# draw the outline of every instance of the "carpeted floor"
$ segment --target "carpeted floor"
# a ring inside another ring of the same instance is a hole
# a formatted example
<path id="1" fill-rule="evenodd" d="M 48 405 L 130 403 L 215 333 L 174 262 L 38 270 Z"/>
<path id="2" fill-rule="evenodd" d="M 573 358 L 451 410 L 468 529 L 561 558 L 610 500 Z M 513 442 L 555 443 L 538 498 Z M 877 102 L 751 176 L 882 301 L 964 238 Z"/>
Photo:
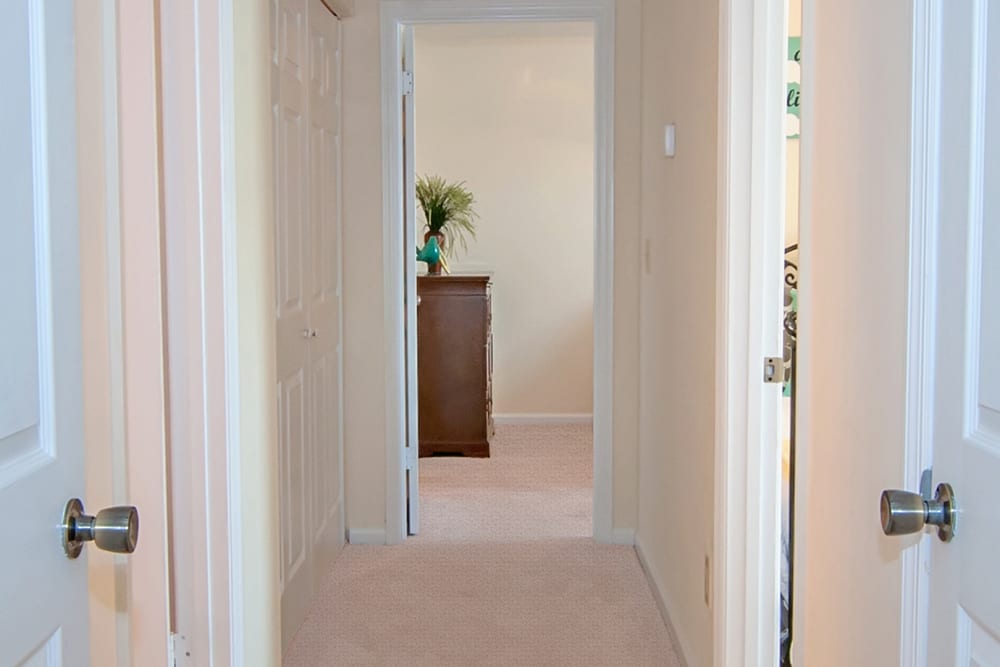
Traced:
<path id="1" fill-rule="evenodd" d="M 284 655 L 285 667 L 332 665 L 443 666 L 498 665 L 526 666 L 571 665 L 675 666 L 680 664 L 632 547 L 597 544 L 591 540 L 592 451 L 590 426 L 499 426 L 488 459 L 446 457 L 421 459 L 421 534 L 396 547 L 347 546 L 321 590 L 308 617 Z"/>

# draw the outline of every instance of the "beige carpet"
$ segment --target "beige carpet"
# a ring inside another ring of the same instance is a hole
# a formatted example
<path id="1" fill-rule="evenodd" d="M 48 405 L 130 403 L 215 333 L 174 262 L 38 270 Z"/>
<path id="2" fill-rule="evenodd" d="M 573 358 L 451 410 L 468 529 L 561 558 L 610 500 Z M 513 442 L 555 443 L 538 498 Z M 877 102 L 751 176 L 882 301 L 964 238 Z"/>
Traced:
<path id="1" fill-rule="evenodd" d="M 586 665 L 669 666 L 680 665 L 634 552 L 630 547 L 595 544 L 591 539 L 592 454 L 590 428 L 581 426 L 499 427 L 488 459 L 444 457 L 421 460 L 422 534 L 397 547 L 347 546 L 284 657 L 286 667 L 329 665 L 455 666 L 476 665 Z"/>

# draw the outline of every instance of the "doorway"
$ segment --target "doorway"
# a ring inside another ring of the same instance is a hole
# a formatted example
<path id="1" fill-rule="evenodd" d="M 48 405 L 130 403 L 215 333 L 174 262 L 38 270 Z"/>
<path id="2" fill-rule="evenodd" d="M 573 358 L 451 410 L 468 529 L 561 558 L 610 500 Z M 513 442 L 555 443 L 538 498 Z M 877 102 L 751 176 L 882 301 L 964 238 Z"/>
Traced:
<path id="1" fill-rule="evenodd" d="M 408 339 L 408 373 L 416 369 L 416 381 L 408 381 L 409 434 L 420 453 L 420 485 L 409 470 L 409 533 L 433 537 L 484 539 L 517 532 L 523 537 L 592 536 L 594 229 L 594 26 L 591 22 L 550 22 L 423 24 L 403 29 L 404 70 L 412 75 L 412 97 L 404 100 L 406 143 L 406 189 L 416 180 L 415 197 L 405 192 L 407 218 L 417 246 L 437 247 L 438 239 L 429 240 L 426 210 L 439 223 L 440 209 L 433 204 L 441 195 L 472 198 L 471 228 L 458 237 L 450 226 L 444 227 L 444 262 L 405 260 L 416 281 L 407 280 L 406 303 L 416 302 L 415 342 Z M 417 525 L 413 496 L 417 488 L 424 508 Z"/>
<path id="2" fill-rule="evenodd" d="M 802 39 L 801 0 L 791 0 L 788 4 L 787 86 L 785 100 L 786 171 L 783 273 L 782 277 L 783 309 L 782 327 L 784 372 L 782 391 L 781 450 L 781 565 L 780 596 L 781 600 L 780 663 L 783 667 L 791 666 L 791 648 L 794 637 L 793 629 L 795 563 L 794 558 L 795 473 L 797 443 L 795 423 L 796 407 L 798 344 L 799 270 L 800 264 L 799 241 L 799 174 L 801 127 L 800 115 L 802 77 L 801 73 Z"/>
<path id="3" fill-rule="evenodd" d="M 405 206 L 404 106 L 406 81 L 397 63 L 405 63 L 405 48 L 399 37 L 403 27 L 430 23 L 584 21 L 594 25 L 594 219 L 593 374 L 595 378 L 593 396 L 593 535 L 598 541 L 613 542 L 612 511 L 613 303 L 613 97 L 613 9 L 609 2 L 560 3 L 558 7 L 488 6 L 470 8 L 461 3 L 436 5 L 433 11 L 413 2 L 386 3 L 382 16 L 383 117 L 384 253 L 387 260 L 383 286 L 386 309 L 387 407 L 387 541 L 394 544 L 406 538 L 408 522 L 419 509 L 412 492 L 408 501 L 407 479 L 419 479 L 416 439 L 409 439 L 407 419 L 407 329 L 407 321 L 415 322 L 416 300 L 405 301 L 405 267 L 416 244 L 414 228 L 404 224 Z"/>

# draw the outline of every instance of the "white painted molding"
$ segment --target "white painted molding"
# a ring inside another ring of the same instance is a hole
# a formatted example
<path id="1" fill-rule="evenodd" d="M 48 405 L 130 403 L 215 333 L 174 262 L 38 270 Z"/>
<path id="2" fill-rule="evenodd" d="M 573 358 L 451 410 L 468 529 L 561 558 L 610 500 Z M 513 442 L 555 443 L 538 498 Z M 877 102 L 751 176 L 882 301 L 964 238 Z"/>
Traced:
<path id="1" fill-rule="evenodd" d="M 594 385 L 594 539 L 603 542 L 613 541 L 613 456 L 614 212 L 614 0 L 385 0 L 380 4 L 381 38 L 383 209 L 383 292 L 385 335 L 386 540 L 391 545 L 406 539 L 405 457 L 406 403 L 403 249 L 402 144 L 402 113 L 400 79 L 396 72 L 401 59 L 399 30 L 403 25 L 425 23 L 535 21 L 592 21 L 595 26 L 595 188 L 594 378 L 601 378 Z"/>
<path id="2" fill-rule="evenodd" d="M 922 471 L 932 466 L 934 380 L 933 376 L 937 270 L 936 256 L 940 151 L 940 62 L 942 43 L 942 5 L 930 0 L 917 0 L 914 4 L 913 72 L 911 115 L 911 147 L 907 355 L 906 426 L 903 479 L 907 488 L 920 489 Z M 902 591 L 900 664 L 922 667 L 927 665 L 927 635 L 930 595 L 930 536 L 924 535 L 914 547 L 902 551 Z"/>
<path id="3" fill-rule="evenodd" d="M 348 543 L 354 545 L 383 545 L 387 544 L 387 534 L 385 530 L 381 528 L 370 528 L 366 529 L 348 529 Z"/>
<path id="4" fill-rule="evenodd" d="M 787 19 L 783 0 L 726 1 L 720 4 L 718 229 L 717 238 L 716 440 L 714 572 L 714 665 L 772 665 L 778 663 L 780 527 L 779 400 L 777 385 L 763 385 L 759 368 L 764 356 L 781 355 L 781 253 L 784 224 L 784 95 Z"/>
<path id="5" fill-rule="evenodd" d="M 635 537 L 635 529 L 631 528 L 615 528 L 613 532 L 612 543 L 614 544 L 621 545 L 634 546 L 636 542 Z"/>
<path id="6" fill-rule="evenodd" d="M 593 424 L 593 414 L 579 413 L 508 413 L 506 414 L 494 414 L 493 418 L 496 425 L 549 425 L 572 424 Z"/>
<path id="7" fill-rule="evenodd" d="M 690 654 L 675 629 L 671 620 L 671 613 L 662 592 L 661 586 L 647 558 L 640 538 L 635 535 L 634 546 L 639 561 L 653 595 L 662 618 L 665 624 L 682 667 L 686 667 L 690 664 L 686 656 Z"/>

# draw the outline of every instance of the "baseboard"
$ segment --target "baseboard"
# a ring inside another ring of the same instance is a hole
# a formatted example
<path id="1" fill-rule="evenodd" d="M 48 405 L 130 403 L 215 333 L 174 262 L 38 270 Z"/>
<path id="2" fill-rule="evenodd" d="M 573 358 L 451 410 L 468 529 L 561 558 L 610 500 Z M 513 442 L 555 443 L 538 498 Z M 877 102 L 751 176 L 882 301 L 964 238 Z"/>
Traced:
<path id="1" fill-rule="evenodd" d="M 645 554 L 640 536 L 636 535 L 634 541 L 634 547 L 639 561 L 652 591 L 653 595 L 669 634 L 673 645 L 676 651 L 682 667 L 688 667 L 689 663 L 686 656 L 690 655 L 677 633 L 671 620 L 669 610 L 662 592 L 662 588 Z"/>
<path id="2" fill-rule="evenodd" d="M 355 545 L 384 545 L 387 543 L 386 536 L 386 532 L 384 528 L 377 528 L 373 529 L 348 529 L 348 543 Z"/>
<path id="3" fill-rule="evenodd" d="M 612 535 L 612 543 L 618 545 L 624 545 L 633 546 L 635 543 L 635 530 L 631 528 L 614 528 Z"/>
<path id="4" fill-rule="evenodd" d="M 548 425 L 571 424 L 593 424 L 593 414 L 585 413 L 507 413 L 505 414 L 494 414 L 493 418 L 496 425 Z"/>

